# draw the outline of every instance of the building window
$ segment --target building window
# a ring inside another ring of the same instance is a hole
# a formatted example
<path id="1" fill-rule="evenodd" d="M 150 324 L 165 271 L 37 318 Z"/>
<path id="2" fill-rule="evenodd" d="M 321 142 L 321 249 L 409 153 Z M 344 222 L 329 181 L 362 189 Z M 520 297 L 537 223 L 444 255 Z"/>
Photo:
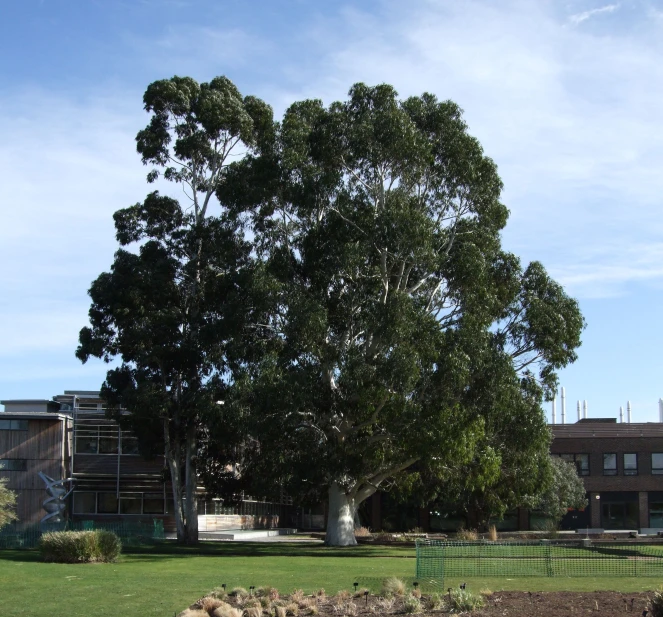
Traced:
<path id="1" fill-rule="evenodd" d="M 0 471 L 27 471 L 27 459 L 0 459 Z"/>
<path id="2" fill-rule="evenodd" d="M 111 425 L 90 425 L 78 428 L 76 432 L 76 454 L 107 454 L 116 455 L 118 452 L 118 427 Z"/>
<path id="3" fill-rule="evenodd" d="M 118 501 L 115 493 L 98 493 L 97 498 L 97 512 L 101 514 L 118 514 Z"/>
<path id="4" fill-rule="evenodd" d="M 143 514 L 164 514 L 164 500 L 162 494 L 155 494 L 145 493 L 143 497 Z"/>
<path id="5" fill-rule="evenodd" d="M 142 494 L 138 493 L 139 494 L 120 494 L 120 514 L 130 514 L 134 515 L 136 514 L 140 515 L 142 508 Z"/>
<path id="6" fill-rule="evenodd" d="M 123 431 L 122 433 L 121 446 L 121 455 L 139 455 L 138 440 L 130 434 Z"/>
<path id="7" fill-rule="evenodd" d="M 651 456 L 652 465 L 651 466 L 651 473 L 655 475 L 663 475 L 663 453 L 652 453 Z"/>
<path id="8" fill-rule="evenodd" d="M 590 476 L 589 454 L 580 453 L 582 454 L 568 454 L 552 455 L 554 456 L 558 456 L 564 460 L 575 464 L 577 471 L 579 476 Z"/>
<path id="9" fill-rule="evenodd" d="M 623 474 L 631 476 L 638 475 L 637 453 L 625 453 L 623 456 Z"/>
<path id="10" fill-rule="evenodd" d="M 23 431 L 28 431 L 28 420 L 6 420 L 2 419 L 4 420 L 0 420 L 0 430 Z"/>
<path id="11" fill-rule="evenodd" d="M 74 514 L 94 514 L 96 511 L 96 494 L 93 492 L 74 492 L 73 496 L 74 498 L 74 503 L 73 508 Z"/>
<path id="12" fill-rule="evenodd" d="M 608 476 L 612 476 L 617 474 L 617 457 L 616 453 L 603 453 L 603 475 Z"/>
<path id="13" fill-rule="evenodd" d="M 590 476 L 589 459 L 589 454 L 575 454 L 575 462 L 577 470 L 579 476 Z"/>

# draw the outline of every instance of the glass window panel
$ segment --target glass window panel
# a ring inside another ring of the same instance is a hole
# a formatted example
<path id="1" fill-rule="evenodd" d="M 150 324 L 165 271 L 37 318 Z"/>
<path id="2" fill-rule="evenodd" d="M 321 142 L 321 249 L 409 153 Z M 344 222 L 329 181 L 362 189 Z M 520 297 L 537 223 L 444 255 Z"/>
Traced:
<path id="1" fill-rule="evenodd" d="M 637 475 L 638 466 L 637 463 L 637 453 L 625 453 L 623 463 L 624 475 Z"/>
<path id="2" fill-rule="evenodd" d="M 164 502 L 162 494 L 153 494 L 145 493 L 143 499 L 143 513 L 148 514 L 164 514 Z"/>
<path id="3" fill-rule="evenodd" d="M 23 459 L 0 459 L 0 470 L 5 471 L 27 471 L 27 460 Z"/>
<path id="4" fill-rule="evenodd" d="M 129 436 L 125 436 L 123 433 L 122 438 L 121 453 L 124 455 L 139 455 L 138 441 L 135 437 Z"/>
<path id="5" fill-rule="evenodd" d="M 572 454 L 561 454 L 560 456 L 563 460 L 571 462 L 575 461 L 574 460 L 574 455 Z"/>
<path id="6" fill-rule="evenodd" d="M 74 498 L 74 514 L 94 514 L 96 511 L 95 507 L 96 505 L 96 494 L 93 492 L 74 492 L 73 496 Z"/>
<path id="7" fill-rule="evenodd" d="M 603 458 L 603 471 L 604 475 L 616 475 L 617 471 L 617 455 L 614 453 L 604 453 Z"/>
<path id="8" fill-rule="evenodd" d="M 118 454 L 118 437 L 99 437 L 99 454 Z"/>
<path id="9" fill-rule="evenodd" d="M 0 420 L 0 430 L 28 431 L 28 420 Z"/>
<path id="10" fill-rule="evenodd" d="M 109 514 L 118 514 L 118 501 L 115 493 L 98 493 L 97 505 L 97 509 L 98 513 Z"/>
<path id="11" fill-rule="evenodd" d="M 120 494 L 120 514 L 141 514 L 142 502 L 142 496 L 139 494 Z"/>
<path id="12" fill-rule="evenodd" d="M 654 502 L 649 504 L 650 527 L 657 528 L 663 528 L 663 503 L 658 502 Z"/>
<path id="13" fill-rule="evenodd" d="M 651 457 L 652 461 L 652 474 L 663 474 L 663 453 L 652 453 Z"/>
<path id="14" fill-rule="evenodd" d="M 76 436 L 76 454 L 97 454 L 98 442 L 97 437 L 87 436 Z"/>
<path id="15" fill-rule="evenodd" d="M 576 464 L 578 471 L 579 476 L 589 476 L 589 454 L 576 454 Z"/>

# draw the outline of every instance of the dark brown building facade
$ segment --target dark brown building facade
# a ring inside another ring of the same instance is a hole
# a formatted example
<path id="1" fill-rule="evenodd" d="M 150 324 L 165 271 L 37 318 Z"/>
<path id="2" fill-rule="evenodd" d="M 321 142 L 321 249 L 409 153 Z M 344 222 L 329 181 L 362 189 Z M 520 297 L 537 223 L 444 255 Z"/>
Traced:
<path id="1" fill-rule="evenodd" d="M 583 480 L 588 494 L 589 506 L 585 513 L 570 513 L 562 523 L 569 528 L 599 528 L 612 530 L 629 529 L 633 530 L 656 529 L 663 530 L 663 423 L 617 423 L 615 419 L 585 419 L 573 424 L 552 425 L 554 438 L 550 454 L 574 461 Z"/>

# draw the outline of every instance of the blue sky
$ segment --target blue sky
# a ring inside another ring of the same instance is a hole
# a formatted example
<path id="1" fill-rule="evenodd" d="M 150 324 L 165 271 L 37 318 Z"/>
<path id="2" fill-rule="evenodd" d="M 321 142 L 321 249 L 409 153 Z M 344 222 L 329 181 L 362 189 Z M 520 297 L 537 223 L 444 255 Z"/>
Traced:
<path id="1" fill-rule="evenodd" d="M 505 185 L 503 199 L 512 212 L 503 243 L 526 262 L 537 258 L 579 300 L 588 323 L 578 361 L 560 374 L 568 395 L 569 419 L 575 420 L 575 400 L 588 399 L 590 416 L 612 417 L 631 399 L 634 421 L 658 421 L 657 401 L 663 394 L 663 40 L 663 3 L 523 0 L 410 0 L 355 0 L 351 2 L 202 0 L 26 0 L 0 5 L 0 398 L 47 398 L 66 389 L 97 389 L 104 378 L 105 365 L 94 360 L 83 366 L 73 357 L 79 329 L 86 324 L 89 282 L 109 267 L 115 247 L 111 213 L 143 199 L 148 190 L 133 138 L 148 120 L 141 106 L 142 91 L 152 81 L 178 74 L 204 81 L 225 73 L 245 93 L 264 97 L 279 115 L 292 101 L 313 96 L 328 102 L 343 97 L 353 82 L 392 83 L 403 96 L 430 91 L 463 107 L 468 125 L 498 166 Z"/>

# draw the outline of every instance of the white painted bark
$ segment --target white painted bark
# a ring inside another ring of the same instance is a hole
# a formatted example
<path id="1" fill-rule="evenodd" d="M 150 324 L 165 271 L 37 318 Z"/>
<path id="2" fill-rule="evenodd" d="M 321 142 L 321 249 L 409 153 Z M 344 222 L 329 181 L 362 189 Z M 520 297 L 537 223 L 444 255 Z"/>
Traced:
<path id="1" fill-rule="evenodd" d="M 347 494 L 337 483 L 333 483 L 330 487 L 328 493 L 329 504 L 327 528 L 326 532 L 325 543 L 330 546 L 351 546 L 357 544 L 354 533 L 355 521 L 358 504 L 353 494 Z"/>

